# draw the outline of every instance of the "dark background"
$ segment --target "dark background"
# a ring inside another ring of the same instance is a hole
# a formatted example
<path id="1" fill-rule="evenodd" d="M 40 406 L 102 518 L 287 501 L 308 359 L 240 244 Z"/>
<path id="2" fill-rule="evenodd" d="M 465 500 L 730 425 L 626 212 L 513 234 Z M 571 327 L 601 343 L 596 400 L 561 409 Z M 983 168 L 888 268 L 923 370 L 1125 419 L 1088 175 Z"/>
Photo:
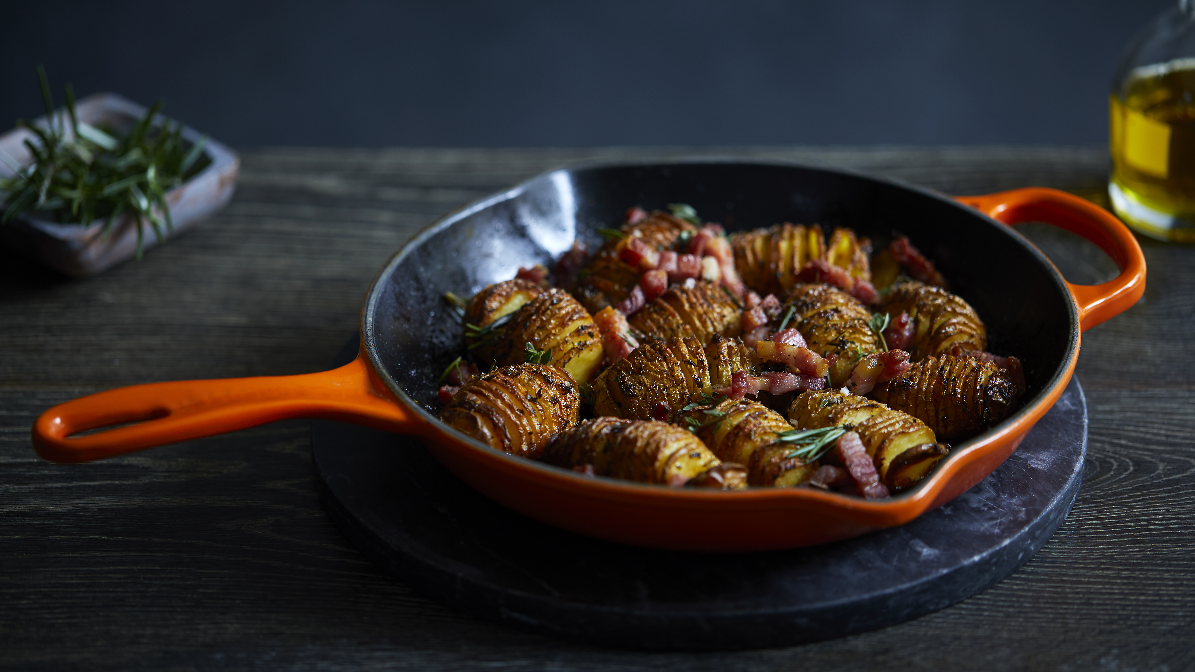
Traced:
<path id="1" fill-rule="evenodd" d="M 1080 0 L 780 2 L 776 1 L 484 2 L 179 2 L 73 3 L 0 1 L 0 127 L 42 113 L 34 67 L 44 62 L 59 101 L 64 83 L 72 82 L 79 95 L 111 90 L 145 104 L 164 97 L 169 115 L 240 149 L 261 146 L 478 146 L 958 144 L 1105 144 L 1108 95 L 1113 68 L 1130 36 L 1175 0 Z"/>

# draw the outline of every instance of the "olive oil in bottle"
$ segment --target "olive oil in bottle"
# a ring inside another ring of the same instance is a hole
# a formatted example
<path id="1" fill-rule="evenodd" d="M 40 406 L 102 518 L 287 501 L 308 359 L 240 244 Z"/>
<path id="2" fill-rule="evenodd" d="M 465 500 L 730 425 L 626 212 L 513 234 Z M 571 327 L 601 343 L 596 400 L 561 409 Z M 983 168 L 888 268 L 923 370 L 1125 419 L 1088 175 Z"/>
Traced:
<path id="1" fill-rule="evenodd" d="M 1113 208 L 1125 223 L 1144 234 L 1164 240 L 1195 242 L 1195 11 L 1190 0 L 1183 0 L 1176 9 L 1163 15 L 1129 46 L 1117 76 L 1110 102 L 1110 148 L 1113 166 L 1108 191 Z"/>

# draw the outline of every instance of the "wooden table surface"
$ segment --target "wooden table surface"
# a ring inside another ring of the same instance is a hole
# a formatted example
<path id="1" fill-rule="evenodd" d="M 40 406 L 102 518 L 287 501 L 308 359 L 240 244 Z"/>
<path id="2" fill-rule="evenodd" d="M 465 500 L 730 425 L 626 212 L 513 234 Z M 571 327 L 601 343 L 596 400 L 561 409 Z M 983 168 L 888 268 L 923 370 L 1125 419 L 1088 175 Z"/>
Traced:
<path id="1" fill-rule="evenodd" d="M 1106 179 L 1106 153 L 1090 148 L 794 149 L 725 149 L 709 150 L 373 150 L 271 149 L 244 154 L 239 190 L 227 210 L 160 249 L 88 281 L 70 281 L 4 250 L 0 255 L 0 669 L 546 669 L 561 670 L 890 669 L 1195 670 L 1195 438 L 1192 346 L 1195 249 L 1141 240 L 1149 266 L 1146 296 L 1129 312 L 1085 334 L 1077 374 L 1087 395 L 1091 425 L 1085 479 L 1071 516 L 1037 556 L 1002 583 L 953 607 L 880 631 L 794 648 L 709 654 L 647 653 L 588 647 L 475 619 L 432 602 L 367 562 L 328 521 L 313 490 L 308 423 L 298 419 L 81 466 L 51 465 L 34 457 L 28 430 L 37 413 L 63 400 L 119 386 L 179 379 L 293 374 L 322 370 L 355 330 L 364 293 L 377 268 L 410 236 L 442 213 L 545 169 L 578 159 L 730 154 L 845 166 L 964 195 L 1037 184 L 1098 196 Z M 1036 229 L 1035 238 L 1073 281 L 1106 277 L 1110 262 L 1080 241 Z"/>

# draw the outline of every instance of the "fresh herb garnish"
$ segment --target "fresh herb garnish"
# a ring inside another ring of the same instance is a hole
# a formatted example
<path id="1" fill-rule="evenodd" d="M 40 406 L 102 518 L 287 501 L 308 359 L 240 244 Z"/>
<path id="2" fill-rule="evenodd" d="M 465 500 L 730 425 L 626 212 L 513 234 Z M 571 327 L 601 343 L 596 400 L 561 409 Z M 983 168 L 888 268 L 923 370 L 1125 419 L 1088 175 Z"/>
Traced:
<path id="1" fill-rule="evenodd" d="M 693 235 L 693 231 L 683 231 L 679 234 L 674 247 L 681 249 L 687 249 L 688 245 L 691 240 Z"/>
<path id="2" fill-rule="evenodd" d="M 825 428 L 801 430 L 796 429 L 782 432 L 777 436 L 776 443 L 794 444 L 796 448 L 784 456 L 787 458 L 799 457 L 808 462 L 813 462 L 819 459 L 830 450 L 837 439 L 847 432 L 847 428 L 834 426 Z"/>
<path id="3" fill-rule="evenodd" d="M 550 363 L 552 356 L 552 349 L 541 351 L 536 350 L 532 343 L 528 341 L 525 346 L 526 356 L 526 363 L 533 364 L 546 364 Z"/>
<path id="4" fill-rule="evenodd" d="M 790 305 L 787 310 L 777 330 L 777 332 L 783 331 L 793 315 L 795 310 L 795 306 Z"/>
<path id="5" fill-rule="evenodd" d="M 437 382 L 443 382 L 452 371 L 457 368 L 461 366 L 462 358 L 458 356 L 444 371 L 439 378 Z"/>
<path id="6" fill-rule="evenodd" d="M 702 226 L 703 223 L 693 206 L 683 203 L 675 203 L 667 205 L 671 212 L 676 217 L 688 221 L 696 226 Z"/>
<path id="7" fill-rule="evenodd" d="M 452 292 L 445 292 L 443 297 L 452 307 L 459 317 L 464 318 L 467 306 L 467 302 L 457 295 Z"/>
<path id="8" fill-rule="evenodd" d="M 871 317 L 869 323 L 870 328 L 876 335 L 880 341 L 882 351 L 888 351 L 888 347 L 882 332 L 888 327 L 890 320 L 890 315 L 886 313 L 882 315 L 876 314 Z"/>
<path id="9" fill-rule="evenodd" d="M 616 241 L 627 237 L 626 233 L 617 229 L 605 228 L 600 228 L 595 231 L 599 235 L 606 241 Z"/>
<path id="10" fill-rule="evenodd" d="M 60 223 L 77 223 L 83 226 L 104 220 L 103 232 L 107 233 L 123 214 L 130 213 L 137 222 L 136 258 L 142 257 L 142 223 L 148 221 L 160 243 L 174 226 L 166 193 L 200 171 L 210 162 L 202 153 L 207 141 L 206 136 L 192 145 L 182 138 L 182 125 L 163 117 L 155 124 L 161 105 L 160 100 L 124 136 L 78 121 L 73 87 L 65 86 L 66 114 L 56 114 L 44 68 L 39 65 L 37 73 L 48 122 L 43 128 L 18 119 L 16 125 L 31 132 L 37 140 L 24 142 L 34 159 L 28 166 L 17 166 L 14 176 L 0 180 L 0 201 L 6 209 L 0 224 L 28 211 L 37 211 Z"/>

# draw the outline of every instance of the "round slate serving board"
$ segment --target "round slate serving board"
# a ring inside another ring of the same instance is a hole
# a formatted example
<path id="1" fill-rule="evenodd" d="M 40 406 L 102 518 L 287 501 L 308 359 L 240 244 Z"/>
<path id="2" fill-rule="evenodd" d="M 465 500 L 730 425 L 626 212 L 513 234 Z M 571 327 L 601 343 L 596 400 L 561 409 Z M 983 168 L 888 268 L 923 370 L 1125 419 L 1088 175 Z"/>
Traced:
<path id="1" fill-rule="evenodd" d="M 956 603 L 1002 580 L 1032 557 L 1064 520 L 1078 493 L 1086 451 L 1087 417 L 1085 398 L 1077 380 L 1072 379 L 1062 396 L 1000 468 L 964 495 L 904 526 L 820 547 L 755 553 L 723 554 L 665 551 L 627 546 L 580 536 L 539 523 L 496 504 L 465 485 L 432 458 L 415 438 L 329 421 L 312 421 L 313 462 L 322 503 L 336 525 L 357 548 L 408 585 L 457 609 L 525 629 L 627 648 L 709 650 L 784 646 L 832 638 L 899 623 Z M 336 364 L 347 363 L 357 351 L 355 340 L 341 351 Z"/>

